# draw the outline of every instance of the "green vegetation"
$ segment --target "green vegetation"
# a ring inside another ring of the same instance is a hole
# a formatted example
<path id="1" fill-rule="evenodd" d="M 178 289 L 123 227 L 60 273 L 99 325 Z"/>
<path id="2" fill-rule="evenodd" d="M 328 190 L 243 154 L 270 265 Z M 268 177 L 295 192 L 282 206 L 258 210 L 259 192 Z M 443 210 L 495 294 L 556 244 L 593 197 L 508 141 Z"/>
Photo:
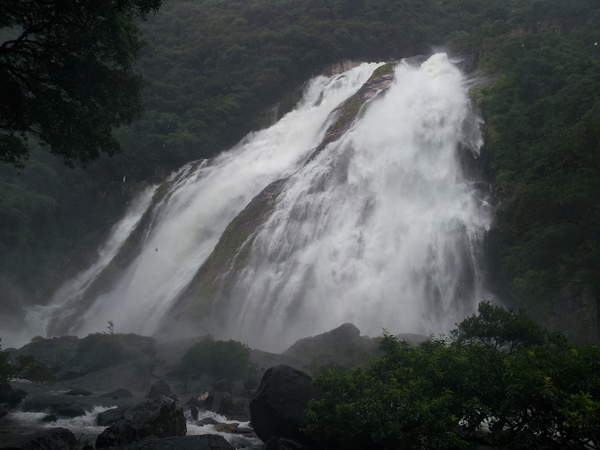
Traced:
<path id="1" fill-rule="evenodd" d="M 572 345 L 562 334 L 543 330 L 524 314 L 516 314 L 482 302 L 478 314 L 462 322 L 450 337 L 433 338 L 417 346 L 399 341 L 385 333 L 380 345 L 386 356 L 372 362 L 369 367 L 345 371 L 331 370 L 319 376 L 316 382 L 325 392 L 323 399 L 310 401 L 306 431 L 324 448 L 339 449 L 460 449 L 475 448 L 479 445 L 509 449 L 572 449 L 598 448 L 600 438 L 600 349 L 594 346 L 578 347 Z"/>
<path id="2" fill-rule="evenodd" d="M 21 378 L 36 382 L 49 383 L 56 381 L 56 378 L 51 370 L 45 365 L 32 356 L 28 355 L 18 356 L 16 364 L 11 363 L 9 354 L 1 349 L 0 345 L 0 384 L 4 383 L 16 378 Z"/>
<path id="3" fill-rule="evenodd" d="M 215 340 L 210 336 L 206 336 L 197 343 L 188 349 L 186 353 L 181 360 L 179 372 L 185 375 L 190 375 L 197 374 L 210 376 L 217 381 L 221 379 L 233 380 L 244 377 L 249 369 L 250 348 L 246 345 L 240 342 L 232 340 L 225 341 L 219 340 Z"/>
<path id="4" fill-rule="evenodd" d="M 143 43 L 134 20 L 158 10 L 163 0 L 75 1 L 4 0 L 0 7 L 0 29 L 4 36 L 0 48 L 0 161 L 23 168 L 23 160 L 28 158 L 27 138 L 32 136 L 71 166 L 75 160 L 87 163 L 98 158 L 101 151 L 113 155 L 120 147 L 111 134 L 113 128 L 132 121 L 140 113 L 142 78 L 134 72 L 135 58 Z"/>

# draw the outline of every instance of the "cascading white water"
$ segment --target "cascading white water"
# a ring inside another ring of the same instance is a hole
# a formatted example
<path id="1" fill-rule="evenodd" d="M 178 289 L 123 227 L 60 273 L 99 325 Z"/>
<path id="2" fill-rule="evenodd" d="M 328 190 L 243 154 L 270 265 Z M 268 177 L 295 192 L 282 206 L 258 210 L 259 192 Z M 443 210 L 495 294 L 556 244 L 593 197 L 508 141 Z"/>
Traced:
<path id="1" fill-rule="evenodd" d="M 369 77 L 378 64 L 364 64 L 332 78 L 317 77 L 308 84 L 303 99 L 295 110 L 288 114 L 272 127 L 250 135 L 235 148 L 192 170 L 188 167 L 176 177 L 177 183 L 163 202 L 155 206 L 154 221 L 141 252 L 118 279 L 111 290 L 95 299 L 90 307 L 69 326 L 68 333 L 82 335 L 105 330 L 108 320 L 113 322 L 115 331 L 152 335 L 168 309 L 212 251 L 227 224 L 270 182 L 289 175 L 298 169 L 325 132 L 328 116 L 338 104 L 356 92 Z M 64 314 L 64 308 L 76 301 L 75 295 L 81 296 L 81 288 L 89 284 L 89 279 L 84 275 L 62 288 L 52 305 L 37 311 L 37 316 Z"/>
<path id="2" fill-rule="evenodd" d="M 245 341 L 252 347 L 273 350 L 282 350 L 299 338 L 323 332 L 347 322 L 354 323 L 365 335 L 380 335 L 383 327 L 395 332 L 446 332 L 458 321 L 475 310 L 475 305 L 482 297 L 478 260 L 483 235 L 490 225 L 490 211 L 461 170 L 459 147 L 469 147 L 477 153 L 481 144 L 477 119 L 472 113 L 465 78 L 444 54 L 436 54 L 418 68 L 403 63 L 397 67 L 393 84 L 382 98 L 375 99 L 348 133 L 328 147 L 289 180 L 275 211 L 256 237 L 249 263 L 238 278 L 233 297 L 229 325 L 224 334 Z"/>

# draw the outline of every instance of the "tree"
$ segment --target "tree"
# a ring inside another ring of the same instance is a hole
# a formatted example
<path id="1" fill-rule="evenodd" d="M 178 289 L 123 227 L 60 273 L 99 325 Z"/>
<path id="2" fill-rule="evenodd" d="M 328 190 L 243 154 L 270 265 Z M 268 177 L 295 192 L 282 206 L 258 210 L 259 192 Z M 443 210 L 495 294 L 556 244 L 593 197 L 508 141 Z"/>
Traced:
<path id="1" fill-rule="evenodd" d="M 187 350 L 181 361 L 180 370 L 181 374 L 205 374 L 211 376 L 216 380 L 223 378 L 233 380 L 244 376 L 249 367 L 250 349 L 248 346 L 238 341 L 231 340 L 225 341 L 219 340 L 215 340 L 210 336 L 205 336 Z"/>
<path id="2" fill-rule="evenodd" d="M 316 382 L 324 391 L 323 398 L 310 401 L 306 416 L 306 432 L 324 448 L 354 450 L 365 448 L 380 449 L 459 449 L 476 448 L 481 445 L 507 449 L 600 449 L 600 349 L 595 346 L 573 346 L 562 334 L 543 331 L 522 314 L 516 314 L 482 302 L 478 315 L 465 319 L 452 334 L 452 338 L 433 338 L 415 346 L 385 334 L 380 345 L 386 356 L 371 362 L 368 367 L 342 371 L 331 370 L 319 376 Z"/>
<path id="3" fill-rule="evenodd" d="M 77 161 L 88 163 L 98 158 L 101 153 L 113 154 L 119 151 L 119 144 L 111 135 L 112 128 L 131 122 L 141 111 L 140 91 L 144 84 L 142 77 L 134 72 L 135 55 L 143 45 L 140 32 L 133 20 L 158 10 L 163 0 L 3 0 L 0 4 L 0 120 L 0 162 L 22 167 L 28 156 L 27 139 L 33 137 L 70 165 Z"/>

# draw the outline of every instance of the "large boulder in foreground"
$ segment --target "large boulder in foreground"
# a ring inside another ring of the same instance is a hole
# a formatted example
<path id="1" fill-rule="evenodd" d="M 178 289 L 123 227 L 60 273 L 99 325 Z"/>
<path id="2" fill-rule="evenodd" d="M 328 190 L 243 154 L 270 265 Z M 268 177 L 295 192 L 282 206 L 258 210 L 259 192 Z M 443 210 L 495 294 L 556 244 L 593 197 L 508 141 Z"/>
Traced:
<path id="1" fill-rule="evenodd" d="M 53 428 L 44 431 L 23 435 L 4 435 L 0 436 L 0 449 L 21 450 L 73 450 L 77 444 L 77 438 L 70 430 L 63 428 Z"/>
<path id="2" fill-rule="evenodd" d="M 137 405 L 123 413 L 123 417 L 104 430 L 98 437 L 96 441 L 96 448 L 102 448 L 114 446 L 121 446 L 150 439 L 180 436 L 185 436 L 187 431 L 186 422 L 182 408 L 173 400 L 163 396 L 160 400 L 148 400 Z"/>
<path id="3" fill-rule="evenodd" d="M 117 447 L 113 447 L 109 450 L 234 450 L 234 448 L 223 436 L 211 434 L 203 435 L 177 437 L 173 437 L 161 439 L 155 439 L 143 441 Z"/>
<path id="4" fill-rule="evenodd" d="M 313 385 L 312 378 L 307 374 L 288 366 L 280 365 L 267 370 L 262 379 L 255 397 L 250 403 L 250 417 L 256 435 L 264 442 L 275 436 L 307 441 L 308 439 L 301 429 L 305 424 L 305 412 L 309 399 L 322 397 L 322 392 Z"/>

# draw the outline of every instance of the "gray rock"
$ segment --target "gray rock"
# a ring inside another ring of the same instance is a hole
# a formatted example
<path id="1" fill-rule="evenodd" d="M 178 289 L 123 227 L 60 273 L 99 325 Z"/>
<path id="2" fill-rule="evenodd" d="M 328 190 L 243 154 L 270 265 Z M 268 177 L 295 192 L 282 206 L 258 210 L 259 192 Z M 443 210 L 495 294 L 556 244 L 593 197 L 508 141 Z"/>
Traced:
<path id="1" fill-rule="evenodd" d="M 120 388 L 111 392 L 100 395 L 101 397 L 105 397 L 113 399 L 129 398 L 134 396 L 133 395 L 128 389 Z"/>
<path id="2" fill-rule="evenodd" d="M 73 379 L 99 370 L 104 368 L 144 357 L 153 357 L 155 353 L 155 342 L 152 338 L 133 334 L 106 334 L 98 333 L 89 335 L 80 341 L 75 355 L 71 358 L 57 371 L 56 375 L 63 379 Z"/>
<path id="3" fill-rule="evenodd" d="M 86 411 L 80 403 L 72 401 L 71 399 L 54 395 L 37 395 L 25 400 L 22 407 L 24 412 L 45 412 L 56 415 L 60 417 L 67 417 L 71 418 L 85 415 Z"/>
<path id="4" fill-rule="evenodd" d="M 96 441 L 96 448 L 103 448 L 128 444 L 149 439 L 179 436 L 186 436 L 186 423 L 182 408 L 173 400 L 163 396 L 160 401 L 150 400 L 138 404 L 124 413 L 123 418 L 119 419 L 100 434 Z"/>
<path id="5" fill-rule="evenodd" d="M 256 435 L 264 442 L 275 436 L 279 436 L 304 441 L 309 439 L 301 430 L 305 423 L 305 412 L 309 400 L 313 398 L 319 398 L 323 395 L 319 389 L 313 386 L 312 378 L 307 374 L 288 366 L 276 366 L 267 370 L 262 379 L 255 398 L 250 402 L 250 418 Z"/>
<path id="6" fill-rule="evenodd" d="M 207 434 L 207 435 L 172 437 L 161 439 L 154 439 L 111 448 L 111 450 L 234 450 L 234 447 L 230 444 L 220 435 Z"/>
<path id="7" fill-rule="evenodd" d="M 55 372 L 61 368 L 68 360 L 75 356 L 79 343 L 79 339 L 74 336 L 63 336 L 55 338 L 36 340 L 24 346 L 17 350 L 10 350 L 10 355 L 13 362 L 19 356 L 32 356 Z"/>
<path id="8" fill-rule="evenodd" d="M 65 395 L 74 396 L 91 396 L 92 394 L 93 393 L 84 389 L 78 388 L 74 388 L 76 389 L 71 389 L 71 390 L 65 393 Z"/>
<path id="9" fill-rule="evenodd" d="M 113 424 L 124 417 L 124 413 L 132 408 L 125 406 L 110 409 L 98 414 L 96 421 L 97 425 L 107 427 Z"/>
<path id="10" fill-rule="evenodd" d="M 21 396 L 12 388 L 8 382 L 0 383 L 0 404 L 6 403 L 10 408 L 15 408 L 22 400 Z"/>
<path id="11" fill-rule="evenodd" d="M 23 435 L 0 435 L 0 449 L 21 450 L 73 450 L 77 443 L 77 439 L 73 433 L 67 429 L 63 428 L 54 428 L 31 434 Z"/>
<path id="12" fill-rule="evenodd" d="M 161 395 L 172 399 L 173 400 L 178 401 L 177 395 L 171 392 L 171 387 L 164 379 L 160 379 L 155 383 L 151 387 L 150 392 L 144 397 L 151 399 L 160 399 Z"/>

